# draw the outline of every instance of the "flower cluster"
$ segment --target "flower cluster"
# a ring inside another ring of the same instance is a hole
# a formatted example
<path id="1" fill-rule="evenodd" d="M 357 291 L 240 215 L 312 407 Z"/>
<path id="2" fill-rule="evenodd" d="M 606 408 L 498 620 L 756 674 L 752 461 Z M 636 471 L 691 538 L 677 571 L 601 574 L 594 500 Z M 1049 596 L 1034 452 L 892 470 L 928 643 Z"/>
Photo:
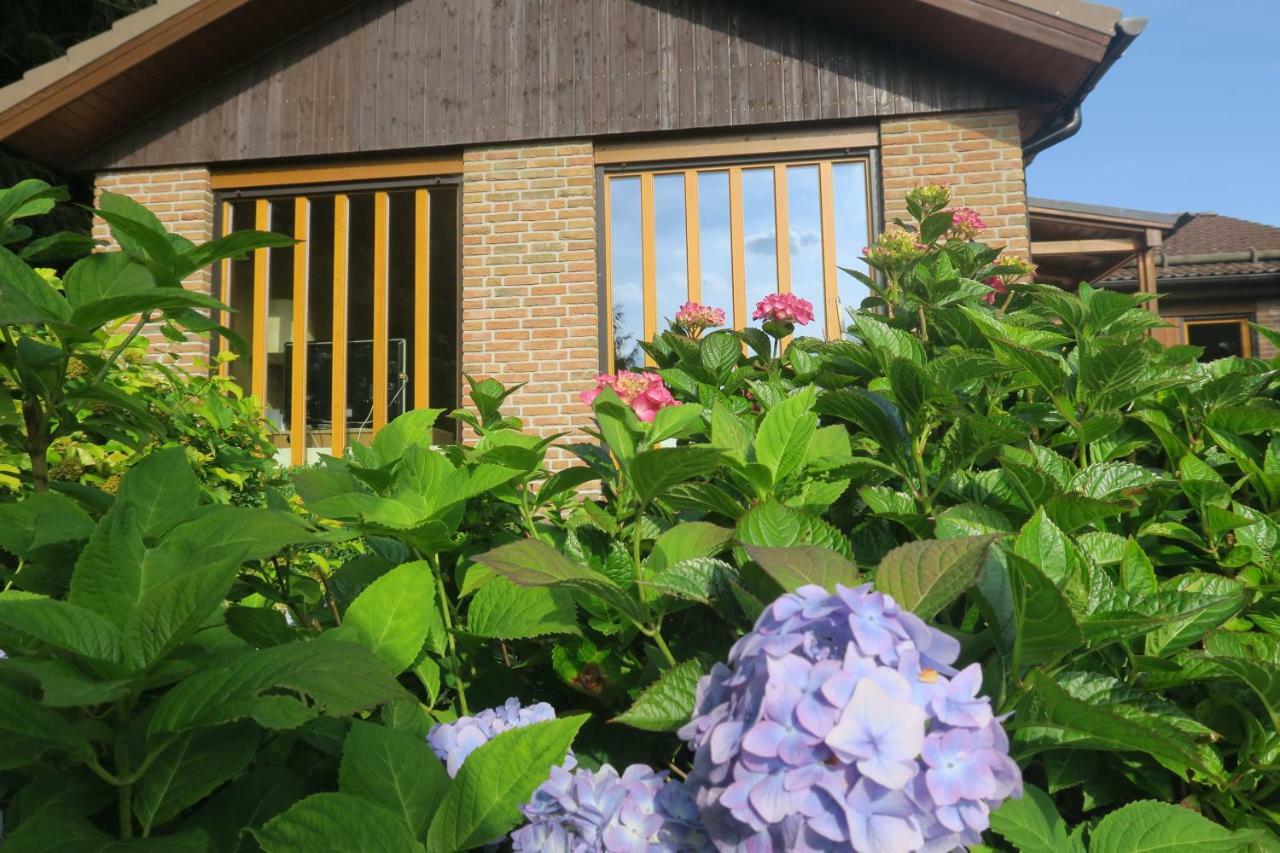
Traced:
<path id="1" fill-rule="evenodd" d="M 991 276 L 983 281 L 993 290 L 984 296 L 984 301 L 993 305 L 998 297 L 1008 292 L 1010 283 L 1021 280 L 1032 281 L 1038 267 L 1027 258 L 1014 255 L 1006 255 L 999 260 L 999 265 L 1009 270 L 1002 276 Z"/>
<path id="2" fill-rule="evenodd" d="M 958 673 L 952 665 L 959 655 L 959 644 L 867 585 L 852 589 L 838 586 L 835 595 L 811 585 L 777 599 L 730 652 L 729 666 L 719 664 L 699 684 L 695 717 L 679 733 L 695 751 L 694 769 L 687 783 L 694 786 L 705 828 L 718 849 L 755 849 L 892 851 L 945 850 L 978 843 L 991 810 L 1008 797 L 1021 795 L 1020 771 L 1008 755 L 1008 739 L 987 698 L 979 695 L 981 672 L 976 664 Z"/>
<path id="3" fill-rule="evenodd" d="M 915 188 L 907 194 L 907 202 L 909 206 L 916 206 L 920 208 L 921 214 L 920 218 L 923 219 L 932 214 L 945 208 L 950 202 L 952 197 L 950 188 L 942 184 L 925 184 Z"/>
<path id="4" fill-rule="evenodd" d="M 872 245 L 863 249 L 862 254 L 873 265 L 881 268 L 890 267 L 911 263 L 921 258 L 927 249 L 917 241 L 916 235 L 896 225 L 891 225 L 883 231 Z"/>
<path id="5" fill-rule="evenodd" d="M 483 710 L 473 717 L 462 717 L 451 723 L 434 725 L 428 733 L 427 740 L 433 751 L 444 763 L 449 776 L 454 777 L 468 756 L 485 743 L 505 731 L 556 718 L 553 706 L 545 702 L 522 707 L 518 699 L 509 698 L 501 707 Z M 565 761 L 565 767 L 573 768 L 576 764 L 571 754 Z"/>
<path id="6" fill-rule="evenodd" d="M 590 406 L 602 390 L 607 387 L 613 390 L 622 401 L 632 409 L 641 421 L 652 422 L 659 410 L 667 406 L 675 405 L 677 402 L 659 375 L 651 372 L 633 372 L 623 370 L 615 374 L 600 374 L 595 377 L 596 387 L 580 393 L 581 402 Z"/>
<path id="7" fill-rule="evenodd" d="M 791 293 L 775 293 L 767 296 L 758 303 L 753 314 L 753 319 L 781 324 L 796 325 L 806 325 L 814 320 L 814 311 L 812 303 Z"/>
<path id="8" fill-rule="evenodd" d="M 951 238 L 966 242 L 972 241 L 983 231 L 987 229 L 987 224 L 976 211 L 968 207 L 960 207 L 951 211 L 951 227 L 948 233 Z"/>
<path id="9" fill-rule="evenodd" d="M 697 338 L 703 330 L 724 325 L 726 321 L 725 313 L 722 309 L 709 307 L 693 302 L 686 302 L 675 316 L 675 325 L 690 337 Z"/>
<path id="10" fill-rule="evenodd" d="M 685 785 L 638 763 L 627 768 L 621 775 L 609 764 L 594 772 L 582 769 L 575 772 L 553 767 L 549 780 L 536 789 L 529 803 L 522 810 L 529 823 L 510 835 L 515 853 L 580 853 L 591 851 L 609 851 L 613 853 L 654 850 L 694 853 L 712 849 L 700 828 L 697 808 Z"/>

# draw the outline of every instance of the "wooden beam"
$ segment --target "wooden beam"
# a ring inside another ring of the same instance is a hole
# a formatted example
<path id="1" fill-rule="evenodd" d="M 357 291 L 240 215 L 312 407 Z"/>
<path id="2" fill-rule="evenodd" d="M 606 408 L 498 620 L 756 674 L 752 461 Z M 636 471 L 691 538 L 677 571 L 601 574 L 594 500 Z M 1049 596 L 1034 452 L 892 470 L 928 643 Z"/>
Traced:
<path id="1" fill-rule="evenodd" d="M 266 403 L 267 363 L 267 327 L 269 299 L 268 289 L 269 249 L 261 248 L 253 252 L 253 305 L 251 352 L 251 392 L 265 412 Z M 255 202 L 255 229 L 259 231 L 270 231 L 270 202 L 264 198 Z"/>
<path id="2" fill-rule="evenodd" d="M 427 408 L 429 404 L 430 284 L 429 252 L 431 212 L 429 191 L 419 188 L 415 193 L 414 256 L 414 333 L 412 377 L 414 388 L 414 408 Z"/>
<path id="3" fill-rule="evenodd" d="M 307 349 L 308 267 L 310 203 L 308 197 L 300 196 L 295 199 L 294 224 L 294 238 L 298 241 L 293 248 L 293 303 L 291 340 L 293 345 L 291 371 L 290 432 L 290 447 L 291 463 L 296 466 L 305 463 L 306 447 L 306 371 Z"/>
<path id="4" fill-rule="evenodd" d="M 731 269 L 733 312 L 733 328 L 737 330 L 745 328 L 747 319 L 745 268 L 745 246 L 742 171 L 740 167 L 730 167 L 729 172 L 729 209 L 731 256 Z"/>
<path id="5" fill-rule="evenodd" d="M 604 223 L 604 245 L 605 303 L 602 307 L 605 330 L 605 344 L 607 351 L 605 355 L 606 373 L 615 373 L 615 345 L 614 310 L 612 276 L 612 237 L 611 233 L 612 227 L 611 214 L 612 178 L 607 176 L 604 180 L 603 199 Z"/>
<path id="6" fill-rule="evenodd" d="M 640 175 L 642 273 L 643 333 L 645 342 L 651 342 L 656 333 L 658 316 L 656 274 L 656 228 L 654 204 L 654 177 L 651 172 Z M 645 361 L 649 364 L 650 358 L 646 353 Z"/>
<path id="7" fill-rule="evenodd" d="M 228 258 L 221 261 L 219 265 L 219 299 L 226 306 L 230 306 L 231 296 L 232 261 Z M 221 236 L 228 236 L 232 231 L 233 208 L 229 202 L 223 201 L 221 205 Z M 219 323 L 224 327 L 230 328 L 231 317 L 230 312 L 224 309 L 219 312 Z M 221 361 L 216 369 L 219 376 L 230 376 L 230 362 Z M 230 345 L 225 338 L 221 338 L 219 350 Z"/>
<path id="8" fill-rule="evenodd" d="M 687 268 L 687 297 L 690 302 L 701 302 L 700 241 L 699 198 L 698 193 L 698 171 L 688 169 L 684 174 L 686 246 Z"/>
<path id="9" fill-rule="evenodd" d="M 595 165 L 617 165 L 631 163 L 672 161 L 694 157 L 721 158 L 784 154 L 854 148 L 872 148 L 879 145 L 879 132 L 876 124 L 865 124 L 823 131 L 800 130 L 760 133 L 721 134 L 677 139 L 619 143 L 602 143 L 595 148 Z"/>
<path id="10" fill-rule="evenodd" d="M 841 334 L 839 312 L 838 275 L 836 253 L 836 236 L 834 208 L 834 184 L 832 163 L 828 161 L 819 164 L 819 188 L 823 263 L 824 327 L 825 335 L 828 340 L 838 340 Z"/>
<path id="11" fill-rule="evenodd" d="M 347 313 L 349 214 L 349 196 L 339 193 L 334 200 L 333 271 L 333 302 L 331 406 L 332 455 L 341 458 L 344 454 L 346 442 Z"/>
<path id="12" fill-rule="evenodd" d="M 371 421 L 372 430 L 375 434 L 387 423 L 388 403 L 388 366 L 389 344 L 388 338 L 389 266 L 389 193 L 381 191 L 374 193 L 373 292 L 372 296 L 373 310 L 372 331 L 373 335 L 372 396 L 373 411 Z"/>
<path id="13" fill-rule="evenodd" d="M 280 169 L 244 168 L 221 169 L 212 173 L 210 178 L 212 190 L 221 190 L 334 182 L 349 183 L 359 181 L 382 180 L 460 174 L 462 170 L 462 158 L 456 154 L 432 157 L 400 158 L 364 163 L 312 163 Z"/>
<path id="14" fill-rule="evenodd" d="M 789 293 L 791 289 L 791 276 L 789 234 L 789 203 L 787 173 L 787 166 L 783 164 L 776 164 L 773 170 L 773 179 L 777 288 L 777 293 Z"/>
<path id="15" fill-rule="evenodd" d="M 1141 248 L 1141 240 L 1134 239 L 1088 239 L 1033 242 L 1031 246 L 1032 257 L 1071 254 L 1087 254 L 1132 253 Z"/>

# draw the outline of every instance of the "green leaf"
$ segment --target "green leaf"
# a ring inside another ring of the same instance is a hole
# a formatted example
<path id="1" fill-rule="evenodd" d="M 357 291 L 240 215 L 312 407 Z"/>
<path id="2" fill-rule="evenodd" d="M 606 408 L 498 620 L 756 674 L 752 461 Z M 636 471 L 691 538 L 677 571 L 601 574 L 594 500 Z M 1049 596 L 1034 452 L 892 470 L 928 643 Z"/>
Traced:
<path id="1" fill-rule="evenodd" d="M 519 809 L 548 776 L 550 768 L 562 762 L 578 730 L 587 719 L 586 714 L 562 719 L 550 720 L 506 731 L 484 744 L 468 757 L 445 796 L 430 826 L 427 845 L 433 853 L 450 853 L 479 846 L 508 832 L 523 819 Z"/>
<path id="2" fill-rule="evenodd" d="M 1024 784 L 1024 795 L 1020 798 L 1006 800 L 990 817 L 991 830 L 1002 837 L 1021 853 L 1066 853 L 1070 851 L 1084 852 L 1082 848 L 1074 847 L 1068 837 L 1066 825 L 1048 794 L 1033 785 Z"/>
<path id="3" fill-rule="evenodd" d="M 1149 633 L 1146 639 L 1146 654 L 1156 656 L 1165 656 L 1190 646 L 1202 639 L 1206 633 L 1224 623 L 1238 612 L 1245 605 L 1246 593 L 1244 585 L 1233 579 L 1205 573 L 1193 573 L 1174 578 L 1160 586 L 1162 591 L 1175 591 L 1195 593 L 1217 599 L 1210 606 L 1198 609 Z"/>
<path id="4" fill-rule="evenodd" d="M 815 408 L 821 413 L 847 421 L 861 429 L 877 443 L 885 453 L 900 460 L 906 458 L 910 439 L 900 414 L 895 406 L 883 396 L 858 388 L 827 392 L 819 397 Z"/>
<path id="5" fill-rule="evenodd" d="M 702 406 L 697 404 L 680 404 L 659 409 L 651 425 L 648 440 L 653 444 L 657 444 L 687 431 L 696 424 L 701 426 L 703 410 Z"/>
<path id="6" fill-rule="evenodd" d="M 408 732 L 357 720 L 353 722 L 345 742 L 339 774 L 339 788 L 344 793 L 360 797 L 393 812 L 405 823 L 415 839 L 425 839 L 427 829 L 449 786 L 450 780 L 445 768 L 425 739 Z"/>
<path id="7" fill-rule="evenodd" d="M 181 735 L 176 742 L 166 747 L 134 786 L 133 801 L 134 814 L 145 832 L 174 818 L 185 809 L 201 800 L 222 784 L 240 775 L 255 757 L 258 744 L 257 729 L 250 724 L 243 723 Z"/>
<path id="8" fill-rule="evenodd" d="M 787 592 L 792 592 L 804 585 L 816 585 L 833 592 L 837 583 L 847 587 L 855 586 L 863 579 L 855 564 L 831 549 L 816 546 L 780 547 L 776 548 L 748 545 L 746 549 L 751 558 Z"/>
<path id="9" fill-rule="evenodd" d="M 712 406 L 711 431 L 711 445 L 720 449 L 737 461 L 744 462 L 752 441 L 752 431 L 722 400 L 717 399 Z"/>
<path id="10" fill-rule="evenodd" d="M 707 522 L 695 521 L 678 524 L 663 532 L 655 541 L 646 562 L 646 569 L 651 572 L 660 572 L 680 562 L 694 558 L 711 557 L 723 549 L 734 534 L 731 530 Z"/>
<path id="11" fill-rule="evenodd" d="M 739 519 L 736 532 L 742 544 L 773 548 L 807 545 L 819 546 L 831 549 L 848 558 L 852 558 L 852 548 L 847 538 L 838 530 L 820 518 L 790 507 L 771 499 L 750 509 Z"/>
<path id="12" fill-rule="evenodd" d="M 1138 594 L 1154 594 L 1157 590 L 1157 581 L 1153 565 L 1137 541 L 1131 537 L 1125 543 L 1120 566 L 1120 582 L 1122 590 Z"/>
<path id="13" fill-rule="evenodd" d="M 722 383 L 742 355 L 742 345 L 734 334 L 728 331 L 719 331 L 706 336 L 700 343 L 700 358 L 703 367 Z"/>
<path id="14" fill-rule="evenodd" d="M 85 760 L 93 755 L 92 747 L 78 731 L 59 714 L 39 705 L 33 700 L 6 686 L 0 685 L 0 769 L 19 767 L 36 759 L 49 750 L 62 750 L 81 760 Z"/>
<path id="15" fill-rule="evenodd" d="M 67 302 L 54 288 L 23 261 L 7 249 L 0 247 L 0 325 L 48 324 L 66 321 L 70 316 L 71 310 Z"/>
<path id="16" fill-rule="evenodd" d="M 113 663 L 121 660 L 121 635 L 117 627 L 105 618 L 90 610 L 65 601 L 10 592 L 0 594 L 0 625 L 34 638 L 59 650 L 97 661 Z"/>
<path id="17" fill-rule="evenodd" d="M 991 548 L 998 535 L 982 535 L 948 540 L 925 540 L 901 545 L 884 556 L 877 571 L 875 582 L 877 588 L 894 598 L 900 605 L 927 620 L 956 599 L 974 582 L 987 559 Z"/>
<path id="18" fill-rule="evenodd" d="M 307 797 L 252 832 L 265 853 L 347 853 L 358 850 L 374 850 L 387 853 L 422 853 L 423 847 L 413 836 L 405 822 L 396 814 L 367 800 L 344 793 L 318 793 Z"/>
<path id="19" fill-rule="evenodd" d="M 95 528 L 93 520 L 77 503 L 55 491 L 29 494 L 22 500 L 0 504 L 0 548 L 22 559 L 37 559 L 41 551 L 63 543 L 71 543 L 90 538 Z"/>
<path id="20" fill-rule="evenodd" d="M 1110 813 L 1098 823 L 1091 835 L 1090 853 L 1209 853 L 1234 853 L 1248 849 L 1250 843 L 1261 838 L 1261 830 L 1234 832 L 1213 822 L 1185 807 L 1148 800 L 1131 803 Z"/>
<path id="21" fill-rule="evenodd" d="M 817 428 L 818 418 L 811 410 L 815 401 L 816 391 L 815 386 L 808 386 L 800 392 L 789 397 L 771 408 L 761 420 L 755 443 L 756 461 L 768 468 L 776 484 L 800 468 Z"/>
<path id="22" fill-rule="evenodd" d="M 330 639 L 298 642 L 242 653 L 226 664 L 197 672 L 176 684 L 157 703 L 149 725 L 150 734 L 176 732 L 269 714 L 271 721 L 294 720 L 299 724 L 298 711 L 305 711 L 308 717 L 318 713 L 341 717 L 409 696 L 374 654 L 361 645 Z M 311 701 L 305 704 L 291 694 L 302 694 Z"/>
<path id="23" fill-rule="evenodd" d="M 435 599 L 435 579 L 430 565 L 425 561 L 414 561 L 396 567 L 375 580 L 351 603 L 343 617 L 342 627 L 353 634 L 354 639 L 376 654 L 392 672 L 398 674 L 409 668 L 416 659 L 429 635 L 434 631 L 443 637 L 443 626 Z"/>
<path id="24" fill-rule="evenodd" d="M 132 514 L 144 537 L 159 537 L 179 522 L 189 518 L 199 503 L 201 494 L 200 485 L 182 447 L 176 446 L 148 454 L 123 476 L 117 494 L 116 505 L 120 512 L 126 509 Z"/>
<path id="25" fill-rule="evenodd" d="M 640 586 L 666 596 L 708 604 L 727 587 L 729 583 L 738 579 L 737 571 L 726 562 L 715 558 L 693 557 L 679 562 L 659 572 L 647 572 Z"/>
<path id="26" fill-rule="evenodd" d="M 1073 615 L 1071 606 L 1053 581 L 1031 563 L 1015 555 L 1006 555 L 1017 622 L 1016 641 L 1012 660 L 1015 671 L 1024 666 L 1056 660 L 1059 656 L 1080 646 L 1083 642 L 1081 631 Z"/>
<path id="27" fill-rule="evenodd" d="M 485 565 L 498 574 L 521 586 L 562 586 L 581 590 L 598 596 L 635 621 L 643 620 L 644 615 L 639 606 L 625 591 L 604 575 L 569 560 L 552 547 L 538 540 L 529 539 L 501 546 L 474 558 L 475 562 Z"/>
<path id="28" fill-rule="evenodd" d="M 82 258 L 70 267 L 64 277 L 64 287 L 68 301 L 73 309 L 79 309 L 101 300 L 157 290 L 154 280 L 146 267 L 121 252 L 99 252 Z"/>
<path id="29" fill-rule="evenodd" d="M 409 446 L 417 446 L 429 448 L 434 444 L 433 426 L 444 409 L 413 409 L 396 418 L 381 429 L 374 438 L 371 448 L 382 460 L 382 464 L 386 465 L 398 460 Z"/>
<path id="30" fill-rule="evenodd" d="M 224 622 L 232 634 L 257 648 L 265 648 L 293 641 L 299 638 L 298 632 L 287 624 L 283 613 L 271 607 L 254 607 L 239 605 L 231 605 L 224 612 Z"/>
<path id="31" fill-rule="evenodd" d="M 1069 557 L 1071 546 L 1064 533 L 1045 514 L 1041 507 L 1024 526 L 1014 543 L 1014 553 L 1030 562 L 1057 584 L 1064 583 L 1071 571 L 1071 561 Z"/>
<path id="32" fill-rule="evenodd" d="M 674 447 L 661 447 L 637 453 L 627 464 L 631 485 L 643 505 L 662 495 L 672 487 L 711 473 L 719 467 L 723 458 L 719 450 L 703 445 L 689 445 Z"/>
<path id="33" fill-rule="evenodd" d="M 674 731 L 689 721 L 693 713 L 698 683 L 703 674 L 703 667 L 697 660 L 690 660 L 682 663 L 666 671 L 658 681 L 646 688 L 628 710 L 612 720 L 648 731 Z"/>
<path id="34" fill-rule="evenodd" d="M 557 634 L 579 634 L 573 599 L 568 590 L 556 588 L 521 587 L 501 576 L 490 579 L 476 594 L 468 609 L 467 632 L 476 636 L 497 639 L 521 639 Z"/>
<path id="35" fill-rule="evenodd" d="M 304 790 L 303 781 L 298 775 L 283 767 L 269 766 L 252 771 L 217 793 L 194 815 L 183 823 L 183 828 L 200 828 L 210 838 L 210 849 L 226 853 L 237 853 L 257 849 L 256 841 L 243 831 L 256 828 L 303 797 Z"/>

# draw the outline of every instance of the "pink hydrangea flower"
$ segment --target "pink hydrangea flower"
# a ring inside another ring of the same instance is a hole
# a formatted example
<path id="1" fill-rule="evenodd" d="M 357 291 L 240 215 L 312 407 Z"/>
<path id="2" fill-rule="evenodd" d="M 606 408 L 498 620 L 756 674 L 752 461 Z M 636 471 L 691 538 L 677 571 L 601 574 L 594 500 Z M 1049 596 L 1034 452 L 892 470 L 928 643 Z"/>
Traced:
<path id="1" fill-rule="evenodd" d="M 926 252 L 927 248 L 918 242 L 916 235 L 907 231 L 896 225 L 891 225 L 880 235 L 872 246 L 862 248 L 862 254 L 870 262 L 880 267 L 896 266 L 914 262 Z"/>
<path id="2" fill-rule="evenodd" d="M 962 207 L 951 210 L 952 220 L 951 235 L 954 239 L 970 241 L 987 228 L 986 223 L 976 211 L 967 207 Z"/>
<path id="3" fill-rule="evenodd" d="M 984 280 L 984 283 L 993 289 L 983 297 L 984 301 L 990 305 L 994 305 L 998 295 L 1003 294 L 1008 292 L 1008 286 L 1000 276 L 992 276 Z"/>
<path id="4" fill-rule="evenodd" d="M 767 296 L 758 303 L 752 319 L 770 321 L 778 323 L 805 325 L 813 321 L 814 317 L 813 305 L 808 301 L 793 294 L 779 294 L 775 293 Z"/>
<path id="5" fill-rule="evenodd" d="M 658 374 L 650 372 L 634 372 L 623 370 L 615 374 L 600 374 L 595 377 L 596 387 L 580 393 L 580 401 L 590 406 L 605 387 L 612 389 L 622 401 L 632 409 L 642 422 L 652 422 L 660 409 L 677 403 L 662 379 Z"/>
<path id="6" fill-rule="evenodd" d="M 692 337 L 696 338 L 705 329 L 724 325 L 726 321 L 725 313 L 722 309 L 706 306 L 691 301 L 685 303 L 675 316 L 675 324 Z"/>

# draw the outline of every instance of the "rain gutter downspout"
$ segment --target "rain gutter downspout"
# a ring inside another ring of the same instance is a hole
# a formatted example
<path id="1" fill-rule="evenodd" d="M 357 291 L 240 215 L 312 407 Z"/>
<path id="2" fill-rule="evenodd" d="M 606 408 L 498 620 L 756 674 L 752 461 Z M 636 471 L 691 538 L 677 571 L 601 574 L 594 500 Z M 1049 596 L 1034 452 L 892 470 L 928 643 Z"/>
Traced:
<path id="1" fill-rule="evenodd" d="M 1025 165 L 1029 166 L 1037 154 L 1075 135 L 1082 125 L 1082 103 L 1102 77 L 1123 54 L 1126 49 L 1144 30 L 1148 22 L 1145 17 L 1123 18 L 1116 24 L 1115 33 L 1101 61 L 1086 78 L 1055 112 L 1054 117 L 1060 120 L 1049 122 L 1049 128 L 1028 140 L 1023 146 Z"/>

